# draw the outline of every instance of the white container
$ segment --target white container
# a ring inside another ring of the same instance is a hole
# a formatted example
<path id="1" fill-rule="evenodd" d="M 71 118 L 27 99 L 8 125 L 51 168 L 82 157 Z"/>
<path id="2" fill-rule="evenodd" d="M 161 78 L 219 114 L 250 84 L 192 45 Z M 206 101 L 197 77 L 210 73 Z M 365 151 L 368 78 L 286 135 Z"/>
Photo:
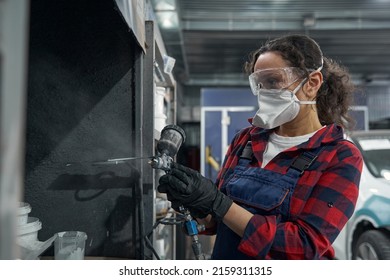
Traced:
<path id="1" fill-rule="evenodd" d="M 160 258 L 162 260 L 166 259 L 165 244 L 165 243 L 164 239 L 157 239 L 155 242 L 155 247 L 154 245 L 157 254 Z"/>
<path id="2" fill-rule="evenodd" d="M 158 115 L 160 116 L 156 116 L 154 120 L 155 124 L 154 125 L 156 130 L 160 131 L 161 132 L 163 128 L 167 125 L 167 117 L 164 115 Z"/>
<path id="3" fill-rule="evenodd" d="M 42 228 L 42 224 L 37 217 L 28 217 L 27 223 L 22 225 L 17 226 L 17 238 L 22 240 L 24 242 L 30 242 L 37 241 L 38 239 L 38 231 Z"/>
<path id="4" fill-rule="evenodd" d="M 54 242 L 54 260 L 84 260 L 85 243 L 88 235 L 84 232 L 76 231 L 63 231 L 65 232 L 60 232 L 56 234 L 56 238 Z"/>
<path id="5" fill-rule="evenodd" d="M 19 206 L 17 210 L 17 225 L 23 225 L 27 223 L 28 219 L 28 215 L 31 211 L 32 208 L 31 207 L 29 203 L 21 202 L 19 202 Z"/>
<path id="6" fill-rule="evenodd" d="M 157 216 L 165 216 L 167 213 L 170 207 L 169 201 L 161 198 L 157 197 L 155 201 L 155 205 L 156 213 Z"/>
<path id="7" fill-rule="evenodd" d="M 164 115 L 164 104 L 165 92 L 165 88 L 163 87 L 156 87 L 155 94 L 154 106 L 154 110 L 155 116 Z"/>

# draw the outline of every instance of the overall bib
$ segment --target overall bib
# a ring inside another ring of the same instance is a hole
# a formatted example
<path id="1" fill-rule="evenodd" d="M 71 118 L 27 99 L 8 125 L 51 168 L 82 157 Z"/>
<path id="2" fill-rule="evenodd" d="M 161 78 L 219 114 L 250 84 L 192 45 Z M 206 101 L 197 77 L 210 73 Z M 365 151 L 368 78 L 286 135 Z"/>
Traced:
<path id="1" fill-rule="evenodd" d="M 233 172 L 226 181 L 227 183 L 221 187 L 221 191 L 228 195 L 237 204 L 254 214 L 263 215 L 278 215 L 281 222 L 289 220 L 289 213 L 291 198 L 298 181 L 305 169 L 307 169 L 316 158 L 322 147 L 316 149 L 310 152 L 305 152 L 298 157 L 291 165 L 286 174 L 282 174 L 269 170 L 258 167 L 251 167 L 250 164 L 253 158 L 251 142 L 248 142 Z M 222 222 L 218 226 L 216 239 L 211 259 L 252 259 L 252 258 L 240 252 L 237 248 L 242 239 Z"/>

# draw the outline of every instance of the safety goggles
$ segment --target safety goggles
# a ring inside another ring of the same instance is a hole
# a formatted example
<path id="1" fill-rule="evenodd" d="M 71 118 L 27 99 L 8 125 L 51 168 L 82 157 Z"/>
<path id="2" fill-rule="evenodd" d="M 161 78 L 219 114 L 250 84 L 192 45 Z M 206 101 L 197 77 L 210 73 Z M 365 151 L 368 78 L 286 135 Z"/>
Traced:
<path id="1" fill-rule="evenodd" d="M 259 70 L 252 73 L 249 77 L 249 81 L 251 89 L 254 95 L 257 95 L 259 89 L 271 89 L 276 91 L 284 89 L 289 87 L 299 79 L 304 76 L 305 72 L 299 68 L 295 67 L 286 67 L 284 68 L 271 68 Z"/>

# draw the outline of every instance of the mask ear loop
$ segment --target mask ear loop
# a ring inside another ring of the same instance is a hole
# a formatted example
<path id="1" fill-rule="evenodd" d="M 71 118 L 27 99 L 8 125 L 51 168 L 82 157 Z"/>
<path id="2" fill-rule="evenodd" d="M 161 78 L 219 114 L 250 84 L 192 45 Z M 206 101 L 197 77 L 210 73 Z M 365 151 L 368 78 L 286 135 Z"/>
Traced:
<path id="1" fill-rule="evenodd" d="M 298 100 L 298 103 L 304 105 L 315 105 L 316 103 L 316 101 L 314 100 Z"/>
<path id="2" fill-rule="evenodd" d="M 295 101 L 302 105 L 308 105 L 306 104 L 311 105 L 316 104 L 316 101 L 314 100 L 299 100 L 296 96 L 296 94 L 298 91 L 303 85 L 307 80 L 307 78 L 304 78 L 301 82 L 292 92 L 293 96 L 295 96 Z"/>
<path id="3" fill-rule="evenodd" d="M 299 100 L 297 101 L 299 104 L 306 105 L 315 105 L 316 103 L 316 101 L 314 100 Z M 317 72 L 321 72 L 321 71 L 323 67 L 323 58 L 321 55 L 321 66 L 319 67 L 315 70 L 310 73 L 310 75 Z M 302 82 L 304 82 L 308 79 L 306 77 Z M 298 88 L 303 85 L 303 83 L 302 84 L 301 86 L 301 84 L 296 88 L 300 89 Z M 294 96 L 297 91 L 295 89 L 294 91 Z"/>
<path id="4" fill-rule="evenodd" d="M 296 94 L 303 85 L 307 80 L 307 78 L 304 78 L 292 92 L 293 95 L 297 95 Z"/>

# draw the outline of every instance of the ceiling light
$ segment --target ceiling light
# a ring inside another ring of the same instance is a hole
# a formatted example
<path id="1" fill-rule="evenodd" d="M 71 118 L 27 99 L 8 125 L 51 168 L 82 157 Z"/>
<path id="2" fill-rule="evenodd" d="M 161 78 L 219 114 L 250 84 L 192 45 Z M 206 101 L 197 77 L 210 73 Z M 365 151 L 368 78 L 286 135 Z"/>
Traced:
<path id="1" fill-rule="evenodd" d="M 174 11 L 166 11 L 162 12 L 155 12 L 157 20 L 160 27 L 166 29 L 174 29 L 178 28 L 178 17 L 176 12 Z"/>
<path id="2" fill-rule="evenodd" d="M 176 5 L 175 0 L 153 0 L 154 8 L 155 11 L 175 11 L 176 9 Z"/>
<path id="3" fill-rule="evenodd" d="M 304 15 L 303 20 L 303 26 L 307 28 L 310 27 L 314 27 L 316 23 L 316 19 L 314 15 Z"/>
<path id="4" fill-rule="evenodd" d="M 178 17 L 178 15 L 176 9 L 176 0 L 153 0 L 153 4 L 155 16 L 160 28 L 165 29 L 178 29 L 179 22 Z"/>

